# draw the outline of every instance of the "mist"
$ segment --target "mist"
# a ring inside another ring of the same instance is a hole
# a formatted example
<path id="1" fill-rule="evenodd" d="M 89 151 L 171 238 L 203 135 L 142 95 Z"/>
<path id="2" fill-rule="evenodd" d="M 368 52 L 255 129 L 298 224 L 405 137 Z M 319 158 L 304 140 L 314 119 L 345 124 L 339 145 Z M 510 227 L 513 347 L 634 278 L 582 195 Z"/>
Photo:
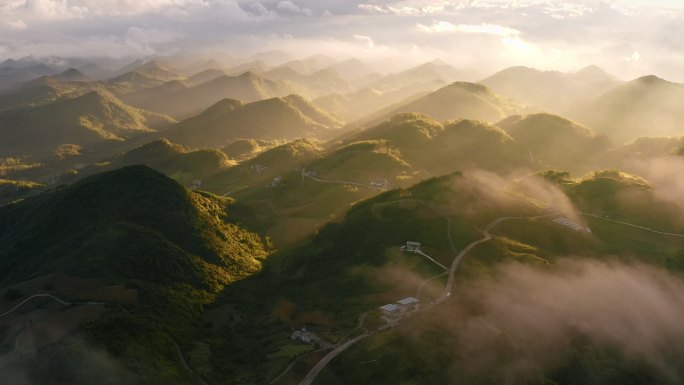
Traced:
<path id="1" fill-rule="evenodd" d="M 592 345 L 616 348 L 629 359 L 641 359 L 653 366 L 665 377 L 677 382 L 684 379 L 679 360 L 684 354 L 684 326 L 681 322 L 684 316 L 684 280 L 661 269 L 640 264 L 626 264 L 610 260 L 591 260 L 567 258 L 558 260 L 551 269 L 513 263 L 497 266 L 492 278 L 466 282 L 457 290 L 457 304 L 437 310 L 434 317 L 429 316 L 426 324 L 411 332 L 419 334 L 435 326 L 445 333 L 443 337 L 460 360 L 454 363 L 454 370 L 475 373 L 494 369 L 514 378 L 524 378 L 552 365 L 573 349 L 572 344 L 577 335 L 588 338 Z M 501 362 L 501 342 L 515 353 Z"/>

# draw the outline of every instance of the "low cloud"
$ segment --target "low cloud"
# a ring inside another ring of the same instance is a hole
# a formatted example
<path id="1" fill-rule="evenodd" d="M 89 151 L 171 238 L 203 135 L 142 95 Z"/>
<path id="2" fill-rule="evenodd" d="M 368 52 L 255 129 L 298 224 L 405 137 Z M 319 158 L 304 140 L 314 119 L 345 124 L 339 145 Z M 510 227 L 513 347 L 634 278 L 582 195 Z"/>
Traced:
<path id="1" fill-rule="evenodd" d="M 572 336 L 582 335 L 596 346 L 608 346 L 619 349 L 628 359 L 642 360 L 675 382 L 684 380 L 680 359 L 684 354 L 684 296 L 684 280 L 655 267 L 645 265 L 572 259 L 561 259 L 553 268 L 540 268 L 518 264 L 505 264 L 497 268 L 492 278 L 475 282 L 471 281 L 459 288 L 455 295 L 457 302 L 439 309 L 425 327 L 430 329 L 437 324 L 446 343 L 451 345 L 455 355 L 463 358 L 455 365 L 476 372 L 494 369 L 509 376 L 530 376 L 563 359 L 572 349 Z M 501 341 L 516 353 L 501 363 Z"/>

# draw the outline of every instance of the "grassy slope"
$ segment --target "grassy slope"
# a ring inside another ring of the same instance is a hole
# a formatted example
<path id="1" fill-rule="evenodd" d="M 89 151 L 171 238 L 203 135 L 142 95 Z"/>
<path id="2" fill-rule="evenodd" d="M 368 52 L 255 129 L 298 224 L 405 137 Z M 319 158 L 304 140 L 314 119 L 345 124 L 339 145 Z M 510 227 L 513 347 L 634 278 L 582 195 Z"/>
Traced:
<path id="1" fill-rule="evenodd" d="M 103 347 L 143 384 L 178 384 L 190 382 L 179 361 L 172 338 L 186 344 L 193 332 L 203 305 L 211 301 L 214 294 L 228 284 L 244 278 L 258 270 L 266 251 L 260 237 L 228 222 L 231 201 L 188 191 L 163 175 L 143 166 L 135 166 L 89 177 L 71 186 L 47 192 L 19 203 L 0 208 L 0 241 L 4 246 L 0 254 L 0 276 L 5 286 L 39 275 L 59 271 L 86 277 L 98 277 L 110 282 L 121 282 L 139 288 L 141 306 L 110 304 L 104 316 L 80 330 L 80 335 L 92 344 Z M 30 367 L 67 360 L 68 351 L 46 349 L 27 359 Z M 67 366 L 55 364 L 56 374 L 65 371 Z M 39 383 L 46 378 L 36 378 Z"/>

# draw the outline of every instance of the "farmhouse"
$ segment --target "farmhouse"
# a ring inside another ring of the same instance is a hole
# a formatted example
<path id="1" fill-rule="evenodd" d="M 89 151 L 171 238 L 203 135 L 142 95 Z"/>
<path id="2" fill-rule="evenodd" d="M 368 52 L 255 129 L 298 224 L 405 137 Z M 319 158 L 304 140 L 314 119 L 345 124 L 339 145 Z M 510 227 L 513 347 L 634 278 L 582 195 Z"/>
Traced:
<path id="1" fill-rule="evenodd" d="M 203 185 L 202 181 L 200 180 L 194 180 L 191 182 L 190 189 L 194 190 L 201 189 Z"/>
<path id="2" fill-rule="evenodd" d="M 255 164 L 257 165 L 253 165 L 249 168 L 251 168 L 252 172 L 259 174 L 266 170 L 267 168 L 267 167 L 260 164 Z"/>
<path id="3" fill-rule="evenodd" d="M 376 188 L 380 189 L 385 190 L 389 189 L 389 182 L 385 179 L 382 179 L 378 180 L 373 180 L 370 182 L 370 186 Z"/>
<path id="4" fill-rule="evenodd" d="M 292 341 L 293 340 L 297 340 L 310 344 L 314 344 L 318 342 L 319 340 L 315 333 L 312 332 L 307 330 L 306 328 L 302 328 L 301 330 L 294 331 L 291 336 Z"/>
<path id="5" fill-rule="evenodd" d="M 405 245 L 401 247 L 401 251 L 412 252 L 417 253 L 422 251 L 421 243 L 417 242 L 409 241 L 407 241 Z"/>
<path id="6" fill-rule="evenodd" d="M 404 312 L 414 312 L 418 310 L 419 306 L 419 300 L 413 297 L 407 297 L 398 301 L 397 302 L 399 310 L 399 311 Z"/>
<path id="7" fill-rule="evenodd" d="M 278 186 L 281 182 L 282 180 L 282 176 L 278 175 L 279 176 L 274 177 L 270 184 L 271 187 L 274 188 Z"/>

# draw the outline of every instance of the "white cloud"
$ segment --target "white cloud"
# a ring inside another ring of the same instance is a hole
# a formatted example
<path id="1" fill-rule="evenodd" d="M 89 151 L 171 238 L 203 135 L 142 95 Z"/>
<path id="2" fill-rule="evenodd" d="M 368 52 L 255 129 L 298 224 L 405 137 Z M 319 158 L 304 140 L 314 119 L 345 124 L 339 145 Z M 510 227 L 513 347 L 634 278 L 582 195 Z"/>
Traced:
<path id="1" fill-rule="evenodd" d="M 499 25 L 484 23 L 478 25 L 470 24 L 460 24 L 456 25 L 446 21 L 434 21 L 431 25 L 427 26 L 423 24 L 418 24 L 419 30 L 426 32 L 449 33 L 456 32 L 493 35 L 498 36 L 514 36 L 519 35 L 522 33 L 515 29 Z"/>
<path id="2" fill-rule="evenodd" d="M 373 48 L 375 47 L 375 43 L 373 39 L 369 36 L 357 34 L 353 35 L 354 39 L 365 44 L 368 48 Z"/>
<path id="3" fill-rule="evenodd" d="M 23 30 L 27 28 L 27 24 L 22 20 L 21 19 L 17 19 L 17 20 L 10 21 L 6 21 L 6 24 L 11 28 L 9 29 L 18 30 Z"/>
<path id="4" fill-rule="evenodd" d="M 312 16 L 312 11 L 308 8 L 302 8 L 297 5 L 289 0 L 283 0 L 278 3 L 276 7 L 279 11 L 284 11 L 292 14 L 299 15 Z"/>

